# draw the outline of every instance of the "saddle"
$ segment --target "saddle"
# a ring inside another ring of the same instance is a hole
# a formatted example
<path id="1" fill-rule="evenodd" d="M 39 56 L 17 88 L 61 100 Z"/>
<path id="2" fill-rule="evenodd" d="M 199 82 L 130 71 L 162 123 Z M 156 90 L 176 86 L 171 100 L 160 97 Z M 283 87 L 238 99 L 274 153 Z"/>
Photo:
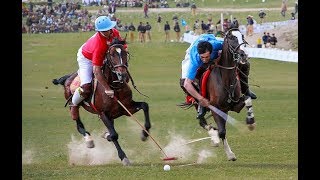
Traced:
<path id="1" fill-rule="evenodd" d="M 82 101 L 86 106 L 90 106 L 97 111 L 94 105 L 95 104 L 94 101 L 94 97 L 96 96 L 94 96 L 96 89 L 97 85 L 97 81 L 96 78 L 92 78 L 95 79 L 91 82 L 91 86 L 92 88 L 90 96 L 86 99 Z M 80 88 L 81 81 L 79 75 L 77 75 L 72 81 L 70 85 L 70 90 L 73 95 L 75 91 L 79 86 Z"/>

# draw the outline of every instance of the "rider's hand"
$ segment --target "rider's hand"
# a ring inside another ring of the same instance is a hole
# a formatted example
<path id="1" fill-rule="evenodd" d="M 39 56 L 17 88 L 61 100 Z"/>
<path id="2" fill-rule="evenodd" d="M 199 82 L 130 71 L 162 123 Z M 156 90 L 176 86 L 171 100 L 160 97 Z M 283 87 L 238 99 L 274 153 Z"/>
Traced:
<path id="1" fill-rule="evenodd" d="M 204 107 L 208 107 L 210 105 L 209 100 L 203 97 L 199 99 L 199 104 Z"/>
<path id="2" fill-rule="evenodd" d="M 105 93 L 111 98 L 115 97 L 114 96 L 114 91 L 112 90 L 105 90 Z"/>

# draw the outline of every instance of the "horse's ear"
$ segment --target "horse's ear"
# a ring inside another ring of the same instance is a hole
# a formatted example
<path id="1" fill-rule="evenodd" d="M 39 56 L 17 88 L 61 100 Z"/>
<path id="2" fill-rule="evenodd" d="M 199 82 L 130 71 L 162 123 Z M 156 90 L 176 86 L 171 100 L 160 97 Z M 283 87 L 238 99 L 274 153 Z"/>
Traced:
<path id="1" fill-rule="evenodd" d="M 122 45 L 126 44 L 126 40 L 125 39 L 121 40 L 117 39 L 119 38 L 114 38 L 111 44 L 111 45 L 118 44 L 122 44 Z"/>

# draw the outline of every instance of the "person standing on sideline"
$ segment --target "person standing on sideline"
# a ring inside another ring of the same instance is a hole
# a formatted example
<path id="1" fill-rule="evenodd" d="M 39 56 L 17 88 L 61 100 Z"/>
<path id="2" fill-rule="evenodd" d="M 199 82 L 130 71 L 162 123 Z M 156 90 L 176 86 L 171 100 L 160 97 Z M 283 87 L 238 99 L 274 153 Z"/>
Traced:
<path id="1" fill-rule="evenodd" d="M 250 36 L 254 35 L 253 34 L 253 27 L 254 21 L 253 20 L 253 16 L 249 15 L 248 14 L 247 21 L 247 34 L 245 35 Z"/>
<path id="2" fill-rule="evenodd" d="M 281 9 L 281 14 L 284 18 L 285 16 L 285 14 L 287 10 L 287 0 L 282 0 Z"/>
<path id="3" fill-rule="evenodd" d="M 148 10 L 149 6 L 148 8 L 148 3 L 145 3 L 144 6 L 144 18 L 149 18 L 148 15 Z"/>
<path id="4" fill-rule="evenodd" d="M 275 33 L 272 33 L 272 36 L 270 38 L 270 44 L 272 48 L 275 48 L 277 43 L 277 38 L 275 37 Z"/>
<path id="5" fill-rule="evenodd" d="M 178 20 L 175 24 L 174 29 L 174 30 L 176 33 L 176 39 L 178 43 L 180 40 L 180 32 L 181 32 Z"/>
<path id="6" fill-rule="evenodd" d="M 196 14 L 196 8 L 197 8 L 194 2 L 193 2 L 191 6 L 191 12 L 192 16 L 195 16 Z"/>
<path id="7" fill-rule="evenodd" d="M 267 48 L 268 37 L 266 33 L 267 32 L 262 33 L 265 34 L 262 36 L 262 40 L 265 48 L 266 46 Z"/>
<path id="8" fill-rule="evenodd" d="M 131 43 L 135 42 L 134 41 L 134 34 L 136 30 L 136 29 L 132 22 L 131 23 L 128 28 L 129 30 L 129 38 Z"/>
<path id="9" fill-rule="evenodd" d="M 140 22 L 139 26 L 138 26 L 137 30 L 139 33 L 139 40 L 142 44 L 143 43 L 145 42 L 145 38 L 146 28 L 143 23 L 144 22 Z"/>
<path id="10" fill-rule="evenodd" d="M 106 94 L 112 98 L 114 96 L 114 92 L 109 85 L 102 71 L 103 62 L 105 59 L 106 53 L 109 49 L 110 45 L 114 39 L 118 39 L 119 41 L 123 41 L 118 30 L 114 28 L 116 26 L 116 22 L 111 20 L 106 16 L 99 16 L 95 21 L 95 29 L 97 32 L 86 41 L 79 49 L 77 53 L 77 60 L 79 67 L 78 72 L 80 79 L 81 85 L 75 91 L 72 97 L 72 104 L 70 105 L 71 111 L 71 116 L 73 120 L 77 120 L 79 117 L 79 108 L 78 104 L 90 96 L 92 87 L 91 82 L 92 84 L 93 75 L 104 88 Z M 127 52 L 127 44 L 124 44 L 124 48 L 125 48 Z"/>
<path id="11" fill-rule="evenodd" d="M 260 22 L 261 24 L 265 22 L 264 17 L 265 19 L 266 13 L 262 10 L 260 10 L 258 15 L 260 18 Z"/>
<path id="12" fill-rule="evenodd" d="M 164 26 L 165 36 L 165 42 L 170 41 L 170 26 L 168 22 L 167 20 Z"/>
<path id="13" fill-rule="evenodd" d="M 161 24 L 162 18 L 160 14 L 158 14 L 157 20 L 158 28 L 158 32 L 162 31 L 161 30 Z"/>
<path id="14" fill-rule="evenodd" d="M 148 41 L 151 41 L 151 28 L 152 28 L 150 24 L 148 23 L 150 22 L 146 22 L 146 27 L 145 25 L 146 33 L 146 34 Z"/>
<path id="15" fill-rule="evenodd" d="M 26 23 L 27 29 L 27 33 L 30 34 L 31 34 L 31 27 L 33 22 L 32 19 L 31 13 L 29 12 L 27 16 Z"/>

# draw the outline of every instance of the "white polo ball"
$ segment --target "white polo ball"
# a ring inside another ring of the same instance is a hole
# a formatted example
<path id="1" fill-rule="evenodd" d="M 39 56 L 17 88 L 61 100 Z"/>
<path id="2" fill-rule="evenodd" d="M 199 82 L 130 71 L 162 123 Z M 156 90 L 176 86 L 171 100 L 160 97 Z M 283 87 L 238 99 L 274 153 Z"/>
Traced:
<path id="1" fill-rule="evenodd" d="M 163 171 L 170 171 L 170 165 L 164 165 L 163 169 L 165 170 Z"/>

